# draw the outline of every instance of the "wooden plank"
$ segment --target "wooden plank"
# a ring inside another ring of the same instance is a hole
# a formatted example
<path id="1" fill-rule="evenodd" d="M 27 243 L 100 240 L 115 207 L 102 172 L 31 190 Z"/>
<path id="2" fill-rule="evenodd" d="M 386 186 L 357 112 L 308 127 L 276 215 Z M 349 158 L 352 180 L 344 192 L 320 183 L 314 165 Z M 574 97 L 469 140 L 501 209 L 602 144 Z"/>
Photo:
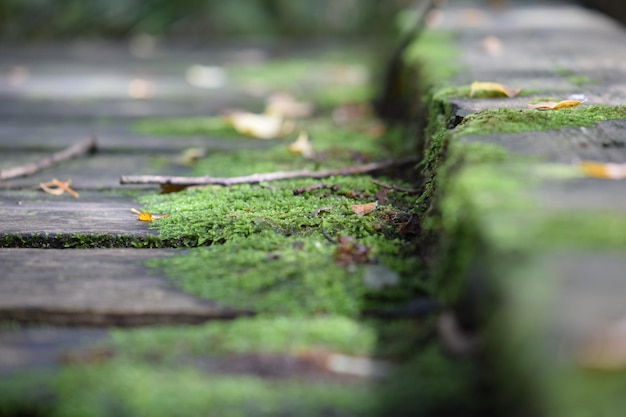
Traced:
<path id="1" fill-rule="evenodd" d="M 40 191 L 2 191 L 0 195 L 0 234 L 19 234 L 23 235 L 38 234 L 72 234 L 93 235 L 98 234 L 146 236 L 155 235 L 155 231 L 148 229 L 148 224 L 137 220 L 137 215 L 129 211 L 138 204 L 128 197 L 113 196 L 91 191 L 80 193 L 80 198 L 76 199 L 66 194 L 59 196 L 48 195 Z"/>
<path id="2" fill-rule="evenodd" d="M 197 323 L 215 319 L 227 319 L 250 314 L 249 311 L 236 310 L 194 297 L 175 288 L 163 275 L 143 265 L 146 260 L 165 256 L 173 251 L 167 250 L 118 249 L 61 250 L 53 249 L 11 249 L 0 249 L 0 263 L 3 273 L 0 283 L 0 321 L 4 320 L 78 326 L 132 326 L 154 324 Z"/>

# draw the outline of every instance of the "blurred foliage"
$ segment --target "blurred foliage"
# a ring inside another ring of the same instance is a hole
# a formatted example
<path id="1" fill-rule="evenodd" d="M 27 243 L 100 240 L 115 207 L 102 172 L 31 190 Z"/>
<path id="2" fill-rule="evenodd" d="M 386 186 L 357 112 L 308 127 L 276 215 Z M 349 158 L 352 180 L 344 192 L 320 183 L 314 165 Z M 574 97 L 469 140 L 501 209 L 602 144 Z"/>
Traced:
<path id="1" fill-rule="evenodd" d="M 376 0 L 169 0 L 128 0 L 122 1 L 92 0 L 0 0 L 0 35 L 5 40 L 32 40 L 85 37 L 123 38 L 143 33 L 158 36 L 177 38 L 200 37 L 204 39 L 231 37 L 260 37 L 265 38 L 288 37 L 350 37 L 373 36 L 391 32 L 390 28 L 394 23 L 393 17 L 401 8 L 411 4 L 412 0 L 390 0 L 383 2 Z"/>

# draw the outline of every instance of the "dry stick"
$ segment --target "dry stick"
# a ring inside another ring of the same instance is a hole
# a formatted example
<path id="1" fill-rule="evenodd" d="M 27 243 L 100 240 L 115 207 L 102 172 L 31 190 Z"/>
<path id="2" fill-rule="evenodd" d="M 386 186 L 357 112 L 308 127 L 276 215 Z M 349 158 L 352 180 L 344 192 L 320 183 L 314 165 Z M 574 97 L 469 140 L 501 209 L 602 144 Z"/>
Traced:
<path id="1" fill-rule="evenodd" d="M 334 176 L 341 176 L 363 174 L 387 168 L 418 162 L 418 158 L 407 158 L 409 159 L 394 160 L 371 163 L 358 166 L 344 168 L 319 171 L 300 170 L 296 171 L 283 171 L 250 175 L 246 176 L 219 178 L 221 177 L 183 177 L 161 176 L 142 175 L 136 176 L 122 176 L 120 179 L 120 184 L 169 184 L 185 186 L 210 185 L 215 185 L 230 186 L 240 184 L 252 184 L 256 183 L 291 179 L 310 178 L 319 179 Z"/>
<path id="2" fill-rule="evenodd" d="M 308 186 L 302 187 L 297 188 L 293 190 L 293 195 L 300 195 L 306 192 L 307 192 L 319 189 L 323 189 L 328 188 L 328 185 L 324 183 L 319 183 L 317 184 L 313 184 Z"/>
<path id="3" fill-rule="evenodd" d="M 79 156 L 95 152 L 97 149 L 97 143 L 96 138 L 92 136 L 69 147 L 44 158 L 37 162 L 3 170 L 0 170 L 0 181 L 13 178 L 32 175 L 37 172 L 64 161 Z"/>

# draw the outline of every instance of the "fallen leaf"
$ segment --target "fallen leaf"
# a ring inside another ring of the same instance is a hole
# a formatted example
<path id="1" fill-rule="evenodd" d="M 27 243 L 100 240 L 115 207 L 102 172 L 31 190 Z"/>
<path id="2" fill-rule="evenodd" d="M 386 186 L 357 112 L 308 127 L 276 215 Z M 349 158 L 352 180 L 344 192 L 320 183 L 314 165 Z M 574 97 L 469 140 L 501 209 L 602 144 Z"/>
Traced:
<path id="1" fill-rule="evenodd" d="M 360 216 L 363 216 L 371 212 L 376 209 L 378 205 L 378 201 L 373 202 L 365 204 L 351 205 L 350 207 L 352 211 L 356 214 Z"/>
<path id="2" fill-rule="evenodd" d="M 470 86 L 470 91 L 469 96 L 472 97 L 476 96 L 487 97 L 500 97 L 504 96 L 509 97 L 514 97 L 518 95 L 521 89 L 513 89 L 506 87 L 501 84 L 493 82 L 473 82 Z"/>
<path id="3" fill-rule="evenodd" d="M 532 109 L 545 110 L 558 110 L 564 108 L 568 108 L 575 107 L 585 102 L 587 100 L 585 99 L 581 100 L 565 100 L 558 102 L 550 101 L 533 104 L 528 104 L 528 108 Z"/>
<path id="4" fill-rule="evenodd" d="M 313 112 L 313 106 L 311 103 L 298 101 L 290 95 L 286 93 L 274 93 L 266 101 L 266 105 L 265 114 L 277 115 L 289 118 L 301 118 L 310 116 Z"/>
<path id="5" fill-rule="evenodd" d="M 155 220 L 168 217 L 170 216 L 167 214 L 152 214 L 148 212 L 141 212 L 133 208 L 130 211 L 138 215 L 138 221 L 149 222 L 153 222 L 151 221 Z"/>
<path id="6" fill-rule="evenodd" d="M 306 132 L 302 131 L 298 136 L 295 142 L 289 145 L 287 149 L 290 153 L 302 155 L 305 159 L 311 159 L 315 154 L 313 147 Z"/>
<path id="7" fill-rule="evenodd" d="M 613 179 L 626 179 L 626 164 L 609 163 L 605 163 L 590 161 L 581 161 L 579 165 L 584 174 L 592 178 Z"/>
<path id="8" fill-rule="evenodd" d="M 61 195 L 66 192 L 75 198 L 79 198 L 79 194 L 77 192 L 70 188 L 72 181 L 73 180 L 69 179 L 65 182 L 61 181 L 55 178 L 51 181 L 46 183 L 40 183 L 40 188 L 42 188 L 44 192 L 54 195 Z"/>
<path id="9" fill-rule="evenodd" d="M 226 121 L 236 130 L 240 133 L 252 137 L 262 139 L 271 139 L 283 136 L 293 131 L 293 123 L 285 120 L 283 116 L 279 115 L 263 114 L 259 114 L 238 111 L 226 116 Z"/>
<path id="10" fill-rule="evenodd" d="M 188 188 L 190 187 L 186 185 L 169 184 L 165 183 L 160 185 L 160 194 L 165 194 L 179 192 Z"/>

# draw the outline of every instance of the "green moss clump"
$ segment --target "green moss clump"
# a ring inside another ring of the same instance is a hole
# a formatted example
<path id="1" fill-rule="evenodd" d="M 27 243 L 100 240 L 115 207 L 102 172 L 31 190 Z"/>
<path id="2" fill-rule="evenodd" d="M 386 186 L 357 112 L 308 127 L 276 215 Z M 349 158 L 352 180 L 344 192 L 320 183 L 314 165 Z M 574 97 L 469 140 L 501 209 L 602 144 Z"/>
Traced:
<path id="1" fill-rule="evenodd" d="M 504 108 L 483 110 L 466 117 L 461 124 L 456 127 L 454 134 L 473 135 L 485 135 L 497 133 L 516 133 L 534 131 L 554 130 L 569 127 L 591 126 L 605 120 L 626 118 L 626 106 L 612 106 L 590 105 L 551 111 L 542 111 L 527 109 L 516 109 Z"/>
<path id="2" fill-rule="evenodd" d="M 198 189 L 172 194 L 146 197 L 141 200 L 148 212 L 169 213 L 168 217 L 152 223 L 150 227 L 158 228 L 160 238 L 166 240 L 187 237 L 197 238 L 197 245 L 226 242 L 234 237 L 247 237 L 268 230 L 278 235 L 288 236 L 292 235 L 319 234 L 320 229 L 325 229 L 331 236 L 340 233 L 360 238 L 376 233 L 379 223 L 395 213 L 392 208 L 381 207 L 366 216 L 356 216 L 348 206 L 355 204 L 373 202 L 378 188 L 367 176 L 355 177 L 331 177 L 327 182 L 338 187 L 337 191 L 322 189 L 299 196 L 292 195 L 295 188 L 311 185 L 314 181 L 284 181 L 277 189 L 259 185 L 244 185 Z"/>
<path id="3" fill-rule="evenodd" d="M 155 262 L 182 288 L 197 295 L 238 307 L 245 307 L 270 314 L 304 314 L 325 313 L 356 315 L 364 307 L 369 296 L 362 280 L 364 266 L 338 266 L 334 260 L 336 247 L 323 236 L 350 236 L 369 249 L 369 255 L 406 278 L 397 287 L 377 294 L 375 298 L 383 301 L 405 299 L 420 290 L 421 280 L 408 280 L 408 274 L 419 275 L 418 261 L 410 255 L 414 249 L 411 243 L 400 238 L 400 229 L 409 221 L 415 197 L 392 190 L 387 193 L 389 204 L 380 206 L 366 216 L 358 216 L 351 210 L 350 205 L 370 203 L 377 200 L 380 187 L 372 182 L 369 175 L 325 178 L 326 187 L 294 196 L 294 189 L 320 183 L 313 180 L 292 180 L 266 184 L 194 189 L 172 194 L 142 197 L 143 210 L 170 215 L 149 226 L 158 229 L 159 238 L 166 242 L 177 242 L 190 246 L 211 246 L 171 258 L 166 262 Z M 242 150 L 211 154 L 199 161 L 195 168 L 196 175 L 229 176 L 281 170 L 339 168 L 381 158 L 406 145 L 397 141 L 394 132 L 382 139 L 358 132 L 352 128 L 334 126 L 329 120 L 317 119 L 303 122 L 318 154 L 317 160 L 310 160 L 288 153 L 285 144 L 262 150 Z M 388 181 L 401 186 L 402 181 Z"/>
<path id="4" fill-rule="evenodd" d="M 308 351 L 319 350 L 338 352 L 354 355 L 372 355 L 376 347 L 376 331 L 372 325 L 344 317 L 332 316 L 309 317 L 271 317 L 241 318 L 231 322 L 219 322 L 209 323 L 199 326 L 185 326 L 130 330 L 119 329 L 111 331 L 111 341 L 107 345 L 126 358 L 152 358 L 160 356 L 164 351 L 168 355 L 225 355 L 255 353 L 271 353 L 300 354 Z"/>
<path id="5" fill-rule="evenodd" d="M 368 386 L 363 384 L 309 383 L 291 379 L 284 380 L 266 380 L 251 376 L 204 375 L 190 367 L 183 369 L 173 369 L 117 360 L 106 364 L 71 367 L 65 368 L 55 375 L 46 375 L 12 378 L 10 385 L 6 378 L 0 384 L 3 394 L 0 398 L 0 412 L 4 415 L 54 415 L 70 417 L 141 416 L 163 417 L 176 415 L 254 416 L 299 415 L 312 416 L 330 413 L 339 416 L 357 416 L 368 415 L 376 400 Z"/>
<path id="6" fill-rule="evenodd" d="M 39 248 L 66 249 L 71 248 L 76 249 L 99 248 L 125 248 L 129 247 L 142 248 L 154 248 L 178 246 L 178 241 L 167 241 L 160 238 L 155 235 L 139 236 L 132 235 L 94 234 L 90 235 L 86 234 L 59 234 L 51 235 L 47 233 L 41 234 L 33 234 L 25 235 L 15 233 L 2 235 L 0 241 L 0 247 Z"/>
<path id="7" fill-rule="evenodd" d="M 363 282 L 363 269 L 367 267 L 357 265 L 347 268 L 335 262 L 336 245 L 330 243 L 319 233 L 307 236 L 299 235 L 286 237 L 267 230 L 247 237 L 235 236 L 220 245 L 195 249 L 186 254 L 151 261 L 150 265 L 162 267 L 173 281 L 183 289 L 201 297 L 224 303 L 229 306 L 252 309 L 256 312 L 275 315 L 332 314 L 355 316 L 366 307 L 389 300 L 394 302 L 409 297 L 420 289 L 419 282 L 415 282 L 420 267 L 415 259 L 398 259 L 403 244 L 399 241 L 389 241 L 381 234 L 360 239 L 360 243 L 370 249 L 372 258 L 393 269 L 404 279 L 393 289 L 370 292 Z M 411 249 L 405 243 L 405 249 Z"/>
<path id="8" fill-rule="evenodd" d="M 481 412 L 481 408 L 488 409 L 490 405 L 476 400 L 480 395 L 477 388 L 478 376 L 471 362 L 453 361 L 443 356 L 438 346 L 429 343 L 421 352 L 403 365 L 389 382 L 385 383 L 381 393 L 381 400 L 376 415 L 408 416 L 413 415 L 436 416 L 453 416 L 457 415 L 472 416 L 487 415 L 486 411 Z"/>

